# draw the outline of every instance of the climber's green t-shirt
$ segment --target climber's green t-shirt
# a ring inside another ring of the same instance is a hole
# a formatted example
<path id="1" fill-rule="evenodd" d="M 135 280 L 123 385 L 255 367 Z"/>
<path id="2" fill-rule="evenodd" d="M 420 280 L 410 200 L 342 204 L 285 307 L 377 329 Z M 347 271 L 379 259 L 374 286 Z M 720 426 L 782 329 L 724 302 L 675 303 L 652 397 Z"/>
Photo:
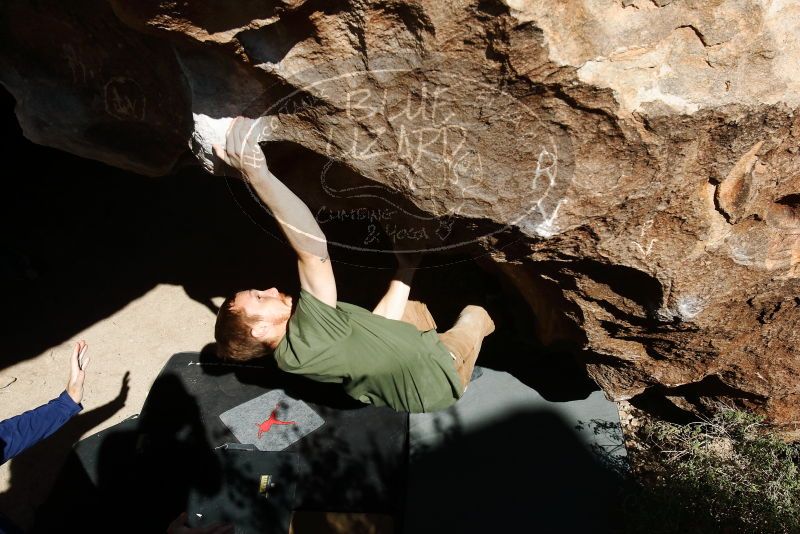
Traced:
<path id="1" fill-rule="evenodd" d="M 387 319 L 359 306 L 341 302 L 334 308 L 316 298 L 308 291 L 301 289 L 295 311 L 288 322 L 285 336 L 274 351 L 278 367 L 287 372 L 304 375 L 316 381 L 342 383 L 347 394 L 362 402 L 380 406 L 387 405 L 399 411 L 428 412 L 443 409 L 453 404 L 461 395 L 462 387 L 449 351 L 441 342 L 435 330 L 421 332 L 412 324 L 397 320 Z"/>

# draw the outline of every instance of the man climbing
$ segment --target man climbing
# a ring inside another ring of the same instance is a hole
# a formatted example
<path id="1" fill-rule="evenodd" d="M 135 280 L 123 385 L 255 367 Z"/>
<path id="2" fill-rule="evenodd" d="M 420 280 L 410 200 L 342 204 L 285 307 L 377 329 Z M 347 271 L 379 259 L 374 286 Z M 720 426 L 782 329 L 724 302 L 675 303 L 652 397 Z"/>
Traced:
<path id="1" fill-rule="evenodd" d="M 362 402 L 380 406 L 387 405 L 399 411 L 426 412 L 444 409 L 460 398 L 468 384 L 484 337 L 494 332 L 494 323 L 482 306 L 466 306 L 451 329 L 441 334 L 436 333 L 436 325 L 424 304 L 408 300 L 415 264 L 399 255 L 399 268 L 385 295 L 372 311 L 337 300 L 337 288 L 324 234 L 307 205 L 269 171 L 255 133 L 261 126 L 260 121 L 237 117 L 228 129 L 225 147 L 214 146 L 215 155 L 239 173 L 271 211 L 297 256 L 300 290 L 297 300 L 275 289 L 241 291 L 224 301 L 218 315 L 215 330 L 219 356 L 227 359 L 241 361 L 273 354 L 279 369 L 318 381 L 341 383 L 348 395 Z"/>

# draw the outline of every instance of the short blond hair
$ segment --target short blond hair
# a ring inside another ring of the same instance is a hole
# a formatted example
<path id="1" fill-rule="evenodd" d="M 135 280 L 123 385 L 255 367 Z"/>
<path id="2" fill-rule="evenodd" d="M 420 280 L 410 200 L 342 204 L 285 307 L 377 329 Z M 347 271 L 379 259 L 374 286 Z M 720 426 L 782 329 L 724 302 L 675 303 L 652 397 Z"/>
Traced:
<path id="1" fill-rule="evenodd" d="M 217 353 L 220 358 L 238 361 L 244 361 L 269 355 L 273 352 L 273 348 L 268 342 L 262 341 L 254 337 L 251 332 L 252 327 L 251 318 L 246 315 L 244 311 L 234 306 L 235 296 L 226 299 L 220 307 L 215 324 L 215 337 L 217 344 Z"/>

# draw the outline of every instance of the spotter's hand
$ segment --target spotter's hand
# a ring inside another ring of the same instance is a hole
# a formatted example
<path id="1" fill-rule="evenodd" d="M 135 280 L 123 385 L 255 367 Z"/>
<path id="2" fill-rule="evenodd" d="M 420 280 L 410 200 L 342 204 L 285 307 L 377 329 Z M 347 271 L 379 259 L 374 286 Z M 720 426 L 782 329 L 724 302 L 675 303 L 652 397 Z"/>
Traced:
<path id="1" fill-rule="evenodd" d="M 85 371 L 89 362 L 89 357 L 86 353 L 88 349 L 88 345 L 84 340 L 80 340 L 74 347 L 70 360 L 70 375 L 66 389 L 68 394 L 76 404 L 80 404 L 83 394 L 85 375 Z"/>

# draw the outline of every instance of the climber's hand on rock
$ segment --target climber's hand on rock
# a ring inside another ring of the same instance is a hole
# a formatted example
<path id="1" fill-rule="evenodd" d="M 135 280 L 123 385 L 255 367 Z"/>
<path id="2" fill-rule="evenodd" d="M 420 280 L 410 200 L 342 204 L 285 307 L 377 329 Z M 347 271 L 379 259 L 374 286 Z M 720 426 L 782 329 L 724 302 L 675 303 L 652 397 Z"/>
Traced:
<path id="1" fill-rule="evenodd" d="M 226 143 L 224 147 L 217 145 L 213 146 L 215 155 L 232 168 L 242 173 L 245 177 L 268 170 L 263 152 L 258 143 L 265 139 L 264 129 L 266 121 L 262 119 L 251 119 L 244 117 L 236 117 L 229 127 L 226 136 Z"/>

